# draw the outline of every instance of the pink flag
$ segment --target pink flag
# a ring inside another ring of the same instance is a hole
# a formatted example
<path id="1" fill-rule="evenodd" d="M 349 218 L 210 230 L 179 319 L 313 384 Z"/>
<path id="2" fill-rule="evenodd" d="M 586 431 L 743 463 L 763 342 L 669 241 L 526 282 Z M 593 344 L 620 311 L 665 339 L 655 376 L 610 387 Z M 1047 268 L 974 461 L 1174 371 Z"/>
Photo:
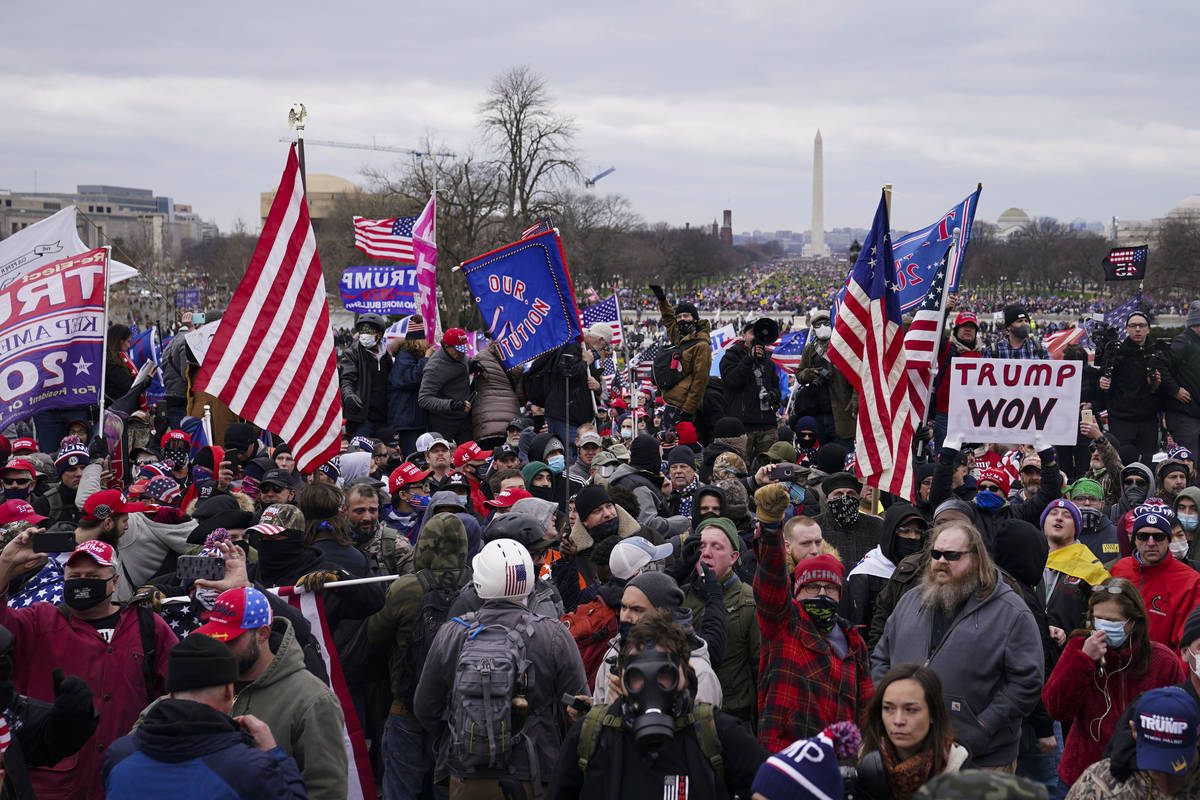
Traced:
<path id="1" fill-rule="evenodd" d="M 437 289 L 436 268 L 437 258 L 436 235 L 436 216 L 435 195 L 431 195 L 430 200 L 418 217 L 413 229 L 413 248 L 417 275 L 419 307 L 426 326 L 426 339 L 435 344 L 441 341 L 441 330 L 437 307 Z"/>

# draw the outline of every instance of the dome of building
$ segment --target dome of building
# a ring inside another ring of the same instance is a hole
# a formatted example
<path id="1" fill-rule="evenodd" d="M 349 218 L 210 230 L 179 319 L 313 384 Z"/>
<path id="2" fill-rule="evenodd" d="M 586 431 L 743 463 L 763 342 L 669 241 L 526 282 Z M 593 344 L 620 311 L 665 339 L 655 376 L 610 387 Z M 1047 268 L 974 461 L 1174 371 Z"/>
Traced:
<path id="1" fill-rule="evenodd" d="M 1186 216 L 1200 216 L 1200 194 L 1192 194 L 1168 212 L 1167 216 L 1171 217 Z"/>
<path id="2" fill-rule="evenodd" d="M 1011 223 L 1022 224 L 1028 222 L 1030 218 L 1027 213 L 1020 209 L 1015 207 L 1011 207 L 1000 214 L 998 221 L 1002 224 L 1006 222 Z"/>
<path id="3" fill-rule="evenodd" d="M 362 191 L 349 180 L 336 175 L 321 173 L 311 173 L 306 176 L 306 189 L 308 193 L 326 193 L 330 194 L 341 193 L 355 193 Z"/>

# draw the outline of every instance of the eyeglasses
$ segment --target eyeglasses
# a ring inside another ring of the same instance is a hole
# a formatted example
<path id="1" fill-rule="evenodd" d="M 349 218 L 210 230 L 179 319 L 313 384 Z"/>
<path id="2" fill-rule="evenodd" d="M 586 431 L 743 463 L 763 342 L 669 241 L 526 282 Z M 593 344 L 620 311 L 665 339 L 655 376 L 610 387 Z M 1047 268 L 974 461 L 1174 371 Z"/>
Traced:
<path id="1" fill-rule="evenodd" d="M 963 556 L 968 554 L 969 551 L 959 551 L 931 549 L 930 556 L 932 561 L 944 560 L 948 562 L 954 562 L 960 560 Z"/>
<path id="2" fill-rule="evenodd" d="M 1143 323 L 1134 323 L 1130 322 L 1132 323 L 1127 323 L 1127 328 L 1136 329 L 1148 328 L 1150 325 Z"/>
<path id="3" fill-rule="evenodd" d="M 1128 478 L 1123 481 L 1123 487 L 1147 487 L 1149 483 L 1145 480 L 1136 478 Z"/>
<path id="4" fill-rule="evenodd" d="M 840 590 L 837 586 L 827 583 L 820 583 L 814 582 L 802 586 L 797 589 L 797 593 L 807 593 L 816 596 L 822 596 L 833 597 L 837 594 L 840 594 Z"/>
<path id="5" fill-rule="evenodd" d="M 1103 583 L 1096 586 L 1091 590 L 1094 592 L 1102 591 L 1114 595 L 1118 595 L 1123 593 L 1123 589 L 1121 585 L 1117 584 L 1107 584 Z"/>
<path id="6" fill-rule="evenodd" d="M 1136 540 L 1142 542 L 1152 539 L 1157 542 L 1165 541 L 1169 538 L 1169 534 L 1158 530 L 1154 531 L 1139 531 L 1135 533 Z"/>

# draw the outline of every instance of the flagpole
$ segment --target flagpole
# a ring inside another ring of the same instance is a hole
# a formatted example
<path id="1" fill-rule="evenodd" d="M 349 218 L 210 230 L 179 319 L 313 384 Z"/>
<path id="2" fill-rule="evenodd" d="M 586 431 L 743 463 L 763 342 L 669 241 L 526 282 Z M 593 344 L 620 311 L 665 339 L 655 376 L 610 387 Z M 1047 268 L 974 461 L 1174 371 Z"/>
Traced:
<path id="1" fill-rule="evenodd" d="M 106 251 L 105 266 L 103 274 L 104 286 L 104 303 L 102 327 L 101 367 L 100 382 L 98 389 L 98 407 L 99 411 L 97 427 L 97 435 L 103 438 L 104 434 L 105 389 L 107 373 L 107 334 L 109 323 L 109 304 L 110 300 L 109 275 L 112 248 L 109 244 L 102 248 Z"/>
<path id="2" fill-rule="evenodd" d="M 304 103 L 294 103 L 289 112 L 289 123 L 295 130 L 296 138 L 297 156 L 302 186 L 305 196 L 307 195 L 305 154 L 304 147 L 304 134 L 307 111 Z"/>

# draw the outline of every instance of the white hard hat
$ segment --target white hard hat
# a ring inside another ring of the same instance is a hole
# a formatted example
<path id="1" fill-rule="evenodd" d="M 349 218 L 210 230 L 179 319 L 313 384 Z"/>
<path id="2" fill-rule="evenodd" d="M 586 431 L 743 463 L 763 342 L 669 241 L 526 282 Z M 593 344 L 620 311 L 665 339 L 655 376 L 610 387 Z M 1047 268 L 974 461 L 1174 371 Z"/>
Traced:
<path id="1" fill-rule="evenodd" d="M 530 554 L 524 546 L 515 540 L 501 538 L 487 543 L 472 561 L 473 583 L 480 600 L 514 599 L 522 600 L 532 592 L 536 575 Z"/>

